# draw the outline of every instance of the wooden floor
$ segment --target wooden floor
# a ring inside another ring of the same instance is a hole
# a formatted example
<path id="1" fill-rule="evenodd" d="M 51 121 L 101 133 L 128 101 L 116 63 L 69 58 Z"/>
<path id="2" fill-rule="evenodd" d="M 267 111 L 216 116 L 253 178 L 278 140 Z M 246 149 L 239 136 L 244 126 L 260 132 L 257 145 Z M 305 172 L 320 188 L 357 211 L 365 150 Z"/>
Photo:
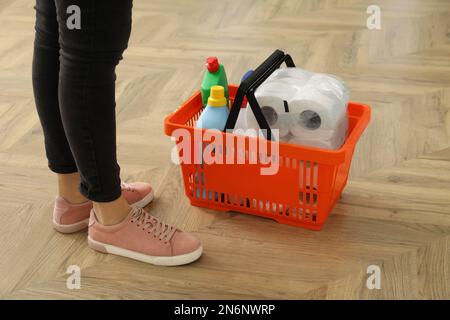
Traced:
<path id="1" fill-rule="evenodd" d="M 150 180 L 155 187 L 157 200 L 148 208 L 152 213 L 195 233 L 204 243 L 204 256 L 196 263 L 184 267 L 162 268 L 95 252 L 87 247 L 85 232 L 72 235 L 61 235 L 53 230 L 51 224 L 52 203 L 55 192 L 55 178 L 46 167 L 42 133 L 34 107 L 30 73 L 34 23 L 33 0 L 0 0 L 0 275 L 0 298 L 11 298 L 117 298 L 158 299 L 222 298 L 331 299 L 341 298 L 450 299 L 450 2 L 446 0 L 376 0 L 381 9 L 382 30 L 367 30 L 366 10 L 373 0 L 212 1 L 208 0 L 134 0 L 133 34 L 129 48 L 118 70 L 117 94 L 118 150 L 124 180 Z M 204 68 L 203 61 L 206 56 L 217 55 L 224 64 L 231 82 L 236 83 L 247 69 L 253 68 L 277 47 L 291 53 L 298 65 L 311 70 L 338 74 L 347 81 L 352 91 L 352 99 L 370 104 L 373 109 L 372 122 L 356 148 L 349 183 L 322 233 L 277 224 L 269 220 L 232 213 L 215 212 L 190 206 L 183 193 L 180 168 L 170 162 L 171 140 L 163 134 L 163 118 L 199 87 Z M 66 270 L 69 265 L 81 266 L 81 290 L 66 289 Z M 378 265 L 381 269 L 381 290 L 369 290 L 366 286 L 368 265 Z"/>

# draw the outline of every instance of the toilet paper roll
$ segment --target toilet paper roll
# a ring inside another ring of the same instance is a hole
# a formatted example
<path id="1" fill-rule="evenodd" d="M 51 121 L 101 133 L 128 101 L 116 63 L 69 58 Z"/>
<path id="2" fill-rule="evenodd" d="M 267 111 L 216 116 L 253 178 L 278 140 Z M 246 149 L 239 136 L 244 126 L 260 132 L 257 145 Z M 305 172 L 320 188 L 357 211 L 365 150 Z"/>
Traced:
<path id="1" fill-rule="evenodd" d="M 347 134 L 347 121 L 341 121 L 339 126 L 326 140 L 323 136 L 321 137 L 317 136 L 313 137 L 301 136 L 297 136 L 289 135 L 290 139 L 288 141 L 289 143 L 294 144 L 306 146 L 310 146 L 324 149 L 335 150 L 340 148 L 345 142 Z"/>
<path id="2" fill-rule="evenodd" d="M 287 78 L 283 78 L 277 79 L 269 83 L 273 85 L 275 83 L 285 86 L 289 86 L 293 89 L 295 89 L 295 94 L 293 91 L 292 95 L 296 94 L 298 92 L 296 91 L 302 90 L 302 89 L 307 83 L 308 82 L 299 81 L 299 80 L 295 78 L 285 77 Z M 289 100 L 292 97 L 288 97 Z M 286 100 L 286 97 L 282 97 L 285 98 Z"/>
<path id="3" fill-rule="evenodd" d="M 333 94 L 343 101 L 349 99 L 349 91 L 344 81 L 338 77 L 330 74 L 315 73 L 298 68 L 279 68 L 266 80 L 266 83 L 274 81 L 281 82 L 285 82 L 289 84 L 300 88 L 305 85 L 311 85 L 316 87 L 324 94 Z"/>
<path id="4" fill-rule="evenodd" d="M 280 68 L 273 73 L 266 81 L 267 82 L 277 81 L 278 82 L 284 82 L 293 86 L 300 88 L 305 85 L 310 85 L 318 88 L 320 92 L 326 95 L 333 95 L 342 100 L 348 102 L 349 96 L 349 91 L 344 81 L 338 77 L 330 74 L 315 73 L 304 70 L 300 68 Z"/>
<path id="5" fill-rule="evenodd" d="M 247 131 L 246 112 L 247 112 L 246 108 L 241 108 L 235 126 L 233 130 L 233 134 L 239 135 L 241 136 L 245 135 L 254 136 L 256 137 L 256 133 L 249 132 Z"/>
<path id="6" fill-rule="evenodd" d="M 288 135 L 289 139 L 288 140 L 289 143 L 326 149 L 333 149 L 331 150 L 339 149 L 345 142 L 347 135 L 347 129 L 348 121 L 341 121 L 338 128 L 328 134 L 321 133 L 314 136 L 309 135 L 305 134 L 301 136 Z"/>
<path id="7" fill-rule="evenodd" d="M 296 82 L 298 86 L 301 86 L 306 84 L 313 74 L 312 72 L 307 71 L 300 68 L 280 68 L 273 72 L 266 81 L 266 82 L 270 82 L 275 80 L 279 80 L 288 78 L 295 79 Z"/>
<path id="8" fill-rule="evenodd" d="M 240 129 L 244 130 L 247 128 L 246 115 L 246 108 L 240 108 L 237 120 L 235 125 L 234 130 Z"/>
<path id="9" fill-rule="evenodd" d="M 287 84 L 276 81 L 274 82 L 267 82 L 262 85 L 256 90 L 255 95 L 262 112 L 271 129 L 277 129 L 279 139 L 285 136 L 289 133 L 290 127 L 291 115 L 285 111 L 285 105 L 284 101 L 290 100 L 298 91 L 295 87 Z M 259 129 L 258 123 L 249 105 L 247 107 L 247 115 L 246 119 L 247 123 L 247 128 Z"/>
<path id="10" fill-rule="evenodd" d="M 282 78 L 284 79 L 279 79 L 275 81 L 264 82 L 255 92 L 255 97 L 262 96 L 273 96 L 281 98 L 287 101 L 291 100 L 298 92 L 298 89 L 300 85 L 298 81 L 292 78 Z"/>
<path id="11" fill-rule="evenodd" d="M 308 86 L 312 86 L 318 89 L 319 92 L 330 97 L 331 98 L 335 98 L 340 100 L 346 105 L 348 104 L 350 93 L 348 88 L 343 80 L 333 75 L 325 74 L 315 74 L 310 77 L 307 83 Z"/>
<path id="12" fill-rule="evenodd" d="M 246 108 L 242 108 L 239 115 L 238 120 L 235 127 L 233 131 L 233 133 L 237 135 L 244 136 L 256 137 L 265 138 L 264 132 L 258 128 L 249 128 L 247 125 L 247 117 L 252 118 L 253 122 L 257 123 L 256 118 L 255 118 L 250 106 L 249 107 L 248 103 Z M 274 141 L 278 141 L 278 135 L 275 135 L 275 131 L 272 136 L 272 140 Z M 245 125 L 241 124 L 245 122 Z"/>
<path id="13" fill-rule="evenodd" d="M 283 115 L 284 111 L 284 104 L 283 99 L 278 97 L 269 95 L 270 96 L 260 96 L 256 97 L 257 101 L 266 120 L 272 130 L 277 129 L 279 133 L 279 137 L 286 136 L 289 132 L 290 125 L 289 124 L 289 119 Z M 255 129 L 256 130 L 260 129 L 259 125 L 249 104 L 246 109 L 247 109 L 247 115 L 246 119 L 247 123 L 247 128 Z"/>
<path id="14" fill-rule="evenodd" d="M 331 97 L 322 93 L 314 86 L 307 85 L 288 103 L 292 114 L 292 118 L 290 122 L 290 131 L 294 136 L 306 139 L 329 140 L 334 135 L 346 135 L 342 130 L 347 127 L 346 122 L 348 121 L 347 117 L 346 106 L 341 100 L 335 97 Z"/>
<path id="15" fill-rule="evenodd" d="M 336 136 L 328 140 L 316 139 L 310 139 L 298 137 L 294 137 L 289 140 L 289 143 L 303 146 L 307 146 L 331 150 L 336 150 L 340 148 L 343 144 L 345 140 L 341 137 Z"/>

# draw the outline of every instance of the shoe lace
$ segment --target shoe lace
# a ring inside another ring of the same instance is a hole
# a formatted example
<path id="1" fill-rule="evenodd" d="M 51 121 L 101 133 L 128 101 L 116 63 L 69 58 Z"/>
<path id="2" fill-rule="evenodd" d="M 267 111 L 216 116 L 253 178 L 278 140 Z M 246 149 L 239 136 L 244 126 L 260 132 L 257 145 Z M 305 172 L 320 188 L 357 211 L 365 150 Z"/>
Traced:
<path id="1" fill-rule="evenodd" d="M 124 182 L 122 182 L 121 185 L 121 189 L 124 191 L 134 192 L 135 191 L 133 187 L 128 184 Z"/>
<path id="2" fill-rule="evenodd" d="M 136 222 L 137 226 L 148 232 L 148 234 L 153 234 L 155 238 L 157 238 L 161 241 L 168 242 L 172 237 L 176 231 L 176 228 L 165 223 L 161 221 L 157 218 L 151 215 L 142 208 L 135 208 L 131 218 L 132 223 Z"/>

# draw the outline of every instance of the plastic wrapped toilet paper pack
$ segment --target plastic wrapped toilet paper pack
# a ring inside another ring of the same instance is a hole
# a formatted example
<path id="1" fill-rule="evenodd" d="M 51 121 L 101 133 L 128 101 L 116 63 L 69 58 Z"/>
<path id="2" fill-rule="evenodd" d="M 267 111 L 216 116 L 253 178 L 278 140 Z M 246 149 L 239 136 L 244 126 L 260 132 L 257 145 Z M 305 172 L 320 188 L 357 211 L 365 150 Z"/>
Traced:
<path id="1" fill-rule="evenodd" d="M 337 149 L 345 142 L 348 126 L 347 106 L 350 94 L 344 82 L 340 79 L 331 75 L 314 73 L 297 68 L 283 68 L 275 71 L 255 92 L 255 96 L 270 127 L 279 130 L 279 140 L 297 144 L 329 149 Z M 248 105 L 246 119 L 247 127 L 258 130 L 259 126 Z"/>

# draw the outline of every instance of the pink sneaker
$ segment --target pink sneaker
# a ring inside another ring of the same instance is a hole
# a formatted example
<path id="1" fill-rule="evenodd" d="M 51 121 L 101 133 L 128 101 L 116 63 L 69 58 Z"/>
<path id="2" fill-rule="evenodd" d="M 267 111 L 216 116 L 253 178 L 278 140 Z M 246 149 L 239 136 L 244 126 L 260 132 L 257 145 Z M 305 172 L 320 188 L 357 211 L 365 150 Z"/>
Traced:
<path id="1" fill-rule="evenodd" d="M 154 197 L 154 193 L 152 188 L 149 183 L 141 182 L 136 182 L 132 183 L 121 183 L 122 194 L 129 204 L 133 206 L 138 207 L 144 208 L 146 206 L 152 201 Z"/>
<path id="2" fill-rule="evenodd" d="M 89 213 L 93 206 L 92 202 L 89 200 L 83 203 L 79 204 L 74 204 L 70 203 L 61 197 L 57 197 L 55 201 L 54 209 L 53 214 L 53 222 L 54 228 L 58 231 L 62 233 L 73 233 L 83 229 L 88 226 L 89 217 Z"/>
<path id="3" fill-rule="evenodd" d="M 87 201 L 81 204 L 73 204 L 60 197 L 56 197 L 53 215 L 53 225 L 56 230 L 62 233 L 74 233 L 88 227 L 90 211 L 93 206 L 92 201 Z M 144 207 L 152 201 L 154 197 L 154 193 L 150 184 L 141 182 L 137 182 L 133 183 L 121 183 L 122 194 L 130 205 L 138 207 Z"/>
<path id="4" fill-rule="evenodd" d="M 121 256 L 156 265 L 169 266 L 174 266 L 188 264 L 198 259 L 202 253 L 202 247 L 198 239 L 191 235 L 181 231 L 172 226 L 166 224 L 157 219 L 141 208 L 134 207 L 126 218 L 118 224 L 110 226 L 105 226 L 99 223 L 95 215 L 94 210 L 91 210 L 89 226 L 88 244 L 93 249 L 101 252 L 115 254 Z"/>

